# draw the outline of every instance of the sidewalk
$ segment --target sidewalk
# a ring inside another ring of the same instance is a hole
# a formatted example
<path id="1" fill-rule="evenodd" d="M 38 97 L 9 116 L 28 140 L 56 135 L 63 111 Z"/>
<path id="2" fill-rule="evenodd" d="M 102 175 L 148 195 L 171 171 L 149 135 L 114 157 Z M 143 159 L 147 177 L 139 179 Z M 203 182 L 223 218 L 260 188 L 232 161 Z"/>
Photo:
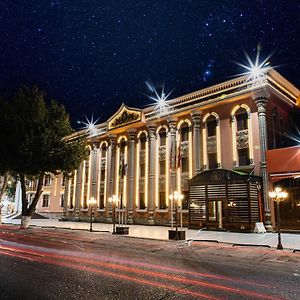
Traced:
<path id="1" fill-rule="evenodd" d="M 190 242 L 195 241 L 216 241 L 220 243 L 240 244 L 247 245 L 267 246 L 276 248 L 277 244 L 277 233 L 266 233 L 262 234 L 248 233 L 222 232 L 215 231 L 195 230 L 184 228 L 186 232 L 186 240 Z M 129 225 L 129 237 L 146 238 L 166 240 L 168 239 L 168 233 L 169 227 L 159 226 Z M 85 222 L 59 221 L 55 219 L 32 219 L 30 225 L 49 228 L 56 228 L 78 230 L 89 230 L 90 224 Z M 282 244 L 285 249 L 300 250 L 300 234 L 292 234 L 282 233 Z M 100 223 L 93 223 L 93 230 L 96 232 L 112 232 L 112 224 Z M 2 222 L 4 224 L 10 224 L 19 225 L 21 221 L 20 219 L 8 219 L 3 217 Z"/>

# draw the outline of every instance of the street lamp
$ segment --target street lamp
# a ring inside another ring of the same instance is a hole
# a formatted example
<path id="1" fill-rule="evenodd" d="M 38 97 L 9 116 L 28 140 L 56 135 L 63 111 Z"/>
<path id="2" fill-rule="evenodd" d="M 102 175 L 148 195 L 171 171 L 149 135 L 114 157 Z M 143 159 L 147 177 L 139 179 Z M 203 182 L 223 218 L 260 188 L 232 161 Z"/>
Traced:
<path id="1" fill-rule="evenodd" d="M 274 190 L 269 192 L 269 197 L 273 199 L 277 204 L 277 216 L 276 220 L 278 232 L 278 242 L 277 249 L 283 249 L 282 243 L 281 242 L 280 223 L 280 213 L 279 204 L 287 198 L 288 194 L 287 192 L 283 191 L 282 190 L 280 187 L 276 187 Z"/>
<path id="2" fill-rule="evenodd" d="M 119 201 L 119 199 L 117 195 L 111 195 L 113 196 L 108 199 L 108 200 L 112 205 L 112 209 L 113 209 L 112 214 L 113 228 L 113 232 L 111 233 L 115 234 L 116 233 L 115 226 L 115 216 L 116 206 Z"/>
<path id="3" fill-rule="evenodd" d="M 175 191 L 173 193 L 169 195 L 169 199 L 172 201 L 175 201 L 175 207 L 176 223 L 176 234 L 175 239 L 178 240 L 179 240 L 178 229 L 178 211 L 179 201 L 181 206 L 181 201 L 183 200 L 184 196 L 180 192 L 176 191 Z"/>
<path id="4" fill-rule="evenodd" d="M 96 203 L 96 200 L 93 198 L 92 198 L 88 200 L 88 204 L 90 207 L 90 230 L 88 231 L 92 232 L 93 231 L 92 227 L 93 217 L 94 212 L 93 209 L 93 205 L 97 204 Z"/>

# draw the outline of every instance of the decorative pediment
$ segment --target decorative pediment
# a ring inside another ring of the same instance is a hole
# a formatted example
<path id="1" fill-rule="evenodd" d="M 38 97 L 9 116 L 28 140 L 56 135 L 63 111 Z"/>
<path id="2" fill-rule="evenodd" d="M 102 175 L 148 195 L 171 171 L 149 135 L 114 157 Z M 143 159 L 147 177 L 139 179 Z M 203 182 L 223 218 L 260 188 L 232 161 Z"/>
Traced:
<path id="1" fill-rule="evenodd" d="M 119 109 L 108 121 L 108 130 L 112 130 L 112 129 L 120 127 L 133 123 L 141 121 L 142 117 L 142 113 L 141 110 L 137 109 L 130 108 L 128 107 L 123 103 Z"/>

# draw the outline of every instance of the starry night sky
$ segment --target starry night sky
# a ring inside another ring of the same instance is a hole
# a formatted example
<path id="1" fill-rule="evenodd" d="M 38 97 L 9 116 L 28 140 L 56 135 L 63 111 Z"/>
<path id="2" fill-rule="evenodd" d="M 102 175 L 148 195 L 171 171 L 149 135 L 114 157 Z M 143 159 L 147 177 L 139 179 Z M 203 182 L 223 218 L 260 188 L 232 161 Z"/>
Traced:
<path id="1" fill-rule="evenodd" d="M 168 0 L 121 1 L 117 0 L 57 0 L 53 1 L 4 0 L 0 1 L 0 91 L 4 94 L 15 89 L 22 84 L 31 85 L 36 84 L 47 92 L 48 96 L 64 104 L 71 117 L 74 126 L 78 126 L 77 120 L 84 120 L 85 116 L 99 118 L 103 121 L 117 110 L 123 101 L 129 106 L 142 107 L 153 102 L 145 96 L 149 94 L 144 81 L 149 81 L 158 87 L 164 83 L 167 91 L 173 89 L 172 98 L 177 96 L 230 79 L 234 75 L 244 71 L 233 61 L 245 62 L 244 50 L 254 59 L 257 51 L 257 45 L 260 44 L 262 59 L 273 52 L 270 62 L 274 66 L 279 66 L 277 70 L 299 88 L 300 84 L 299 38 L 300 26 L 300 2 L 291 0 L 280 1 L 195 0 L 191 1 Z"/>

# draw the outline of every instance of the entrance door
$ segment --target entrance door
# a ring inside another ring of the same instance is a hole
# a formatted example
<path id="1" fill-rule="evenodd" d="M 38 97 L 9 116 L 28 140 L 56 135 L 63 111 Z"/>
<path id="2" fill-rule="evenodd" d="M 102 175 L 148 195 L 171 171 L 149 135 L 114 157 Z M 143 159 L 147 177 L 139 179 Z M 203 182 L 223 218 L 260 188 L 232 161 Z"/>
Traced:
<path id="1" fill-rule="evenodd" d="M 222 229 L 223 228 L 222 217 L 222 201 L 220 200 L 213 200 L 208 202 L 208 211 L 209 221 L 209 225 L 218 229 Z"/>

